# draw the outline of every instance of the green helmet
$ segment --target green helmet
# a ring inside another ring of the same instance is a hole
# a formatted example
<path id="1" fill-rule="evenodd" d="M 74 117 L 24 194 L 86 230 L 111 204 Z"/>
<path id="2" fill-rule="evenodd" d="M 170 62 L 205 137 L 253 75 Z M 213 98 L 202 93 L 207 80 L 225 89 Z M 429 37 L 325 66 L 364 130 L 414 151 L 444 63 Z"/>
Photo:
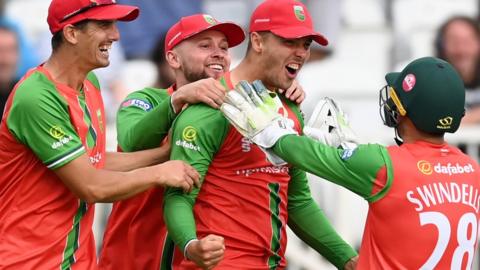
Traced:
<path id="1" fill-rule="evenodd" d="M 465 92 L 464 83 L 455 69 L 447 62 L 437 58 L 431 57 L 424 57 L 413 61 L 409 64 L 400 72 L 389 73 L 385 76 L 388 86 L 384 91 L 390 91 L 386 94 L 387 98 L 384 103 L 385 114 L 390 114 L 384 118 L 390 118 L 384 123 L 392 127 L 396 127 L 396 119 L 392 123 L 391 119 L 396 117 L 398 114 L 409 117 L 416 127 L 422 131 L 433 134 L 442 134 L 446 132 L 455 132 L 458 128 L 465 111 Z"/>

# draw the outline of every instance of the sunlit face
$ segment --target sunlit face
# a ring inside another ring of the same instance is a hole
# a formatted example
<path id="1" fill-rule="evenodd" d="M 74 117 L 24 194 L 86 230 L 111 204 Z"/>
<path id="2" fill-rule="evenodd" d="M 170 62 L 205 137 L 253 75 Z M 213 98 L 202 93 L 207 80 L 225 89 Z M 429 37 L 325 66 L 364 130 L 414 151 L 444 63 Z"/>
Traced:
<path id="1" fill-rule="evenodd" d="M 480 54 L 480 42 L 479 38 L 472 27 L 464 21 L 458 20 L 459 21 L 454 21 L 449 24 L 445 32 L 443 41 L 445 56 L 450 63 L 457 69 L 464 80 L 465 80 L 466 74 L 471 74 L 474 70 Z"/>
<path id="2" fill-rule="evenodd" d="M 16 35 L 11 31 L 4 29 L 0 29 L 0 84 L 10 83 L 13 79 L 16 73 L 17 65 L 19 59 L 19 55 L 17 39 Z"/>
<path id="3" fill-rule="evenodd" d="M 228 43 L 225 35 L 219 31 L 211 30 L 207 30 L 187 39 L 183 41 L 174 49 L 179 57 L 180 67 L 187 82 L 192 82 L 211 77 L 217 79 L 224 75 L 229 69 L 231 60 L 228 51 Z"/>
<path id="4" fill-rule="evenodd" d="M 270 88 L 275 88 L 288 89 L 298 74 L 303 65 L 310 55 L 310 46 L 312 42 L 312 38 L 308 37 L 293 39 L 286 39 L 275 35 L 271 33 L 262 33 L 263 51 L 261 55 L 260 55 L 264 73 L 262 81 Z"/>
<path id="5" fill-rule="evenodd" d="M 79 35 L 77 47 L 77 53 L 81 54 L 81 59 L 92 69 L 108 66 L 110 62 L 109 59 L 109 53 L 113 42 L 118 41 L 120 37 L 120 35 L 115 21 L 89 21 L 83 29 L 79 30 Z"/>

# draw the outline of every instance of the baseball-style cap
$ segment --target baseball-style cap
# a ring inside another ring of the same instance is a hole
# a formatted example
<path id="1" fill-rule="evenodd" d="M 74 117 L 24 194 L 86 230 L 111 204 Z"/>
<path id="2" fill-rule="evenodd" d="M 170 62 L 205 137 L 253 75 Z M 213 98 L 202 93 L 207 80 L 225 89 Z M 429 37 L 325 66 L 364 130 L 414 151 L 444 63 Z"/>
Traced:
<path id="1" fill-rule="evenodd" d="M 138 7 L 125 5 L 116 4 L 116 0 L 52 0 L 52 1 L 49 7 L 47 20 L 51 33 L 54 34 L 63 29 L 63 27 L 69 24 L 74 24 L 81 21 L 89 19 L 94 20 L 110 20 L 131 21 L 137 18 L 139 14 L 139 10 Z"/>
<path id="2" fill-rule="evenodd" d="M 385 77 L 388 85 L 392 87 L 397 99 L 396 103 L 397 107 L 403 107 L 405 113 L 419 130 L 434 134 L 441 134 L 447 132 L 455 132 L 458 128 L 465 111 L 465 90 L 463 82 L 457 71 L 447 62 L 434 57 L 423 57 L 415 60 L 409 64 L 400 72 L 396 72 L 388 73 Z"/>
<path id="3" fill-rule="evenodd" d="M 250 25 L 249 32 L 269 31 L 278 36 L 289 39 L 301 38 L 310 36 L 319 44 L 324 46 L 328 45 L 328 41 L 324 36 L 319 33 L 314 31 L 311 17 L 305 5 L 299 1 L 291 0 L 266 0 L 255 9 L 250 19 Z"/>
<path id="4" fill-rule="evenodd" d="M 177 45 L 182 41 L 199 33 L 208 30 L 216 30 L 221 32 L 226 35 L 229 47 L 233 47 L 241 43 L 245 38 L 245 34 L 242 28 L 237 24 L 230 22 L 220 22 L 211 16 L 206 14 L 195 14 L 187 17 L 183 17 L 168 30 L 165 41 L 165 52 L 172 50 Z"/>

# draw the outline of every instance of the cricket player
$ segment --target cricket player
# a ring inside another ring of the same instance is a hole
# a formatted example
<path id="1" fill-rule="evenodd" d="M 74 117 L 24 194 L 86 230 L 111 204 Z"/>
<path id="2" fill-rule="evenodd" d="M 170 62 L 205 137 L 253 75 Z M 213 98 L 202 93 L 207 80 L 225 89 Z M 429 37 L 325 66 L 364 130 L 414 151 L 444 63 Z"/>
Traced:
<path id="1" fill-rule="evenodd" d="M 158 148 L 134 153 L 105 153 L 105 116 L 98 80 L 91 71 L 97 68 L 108 66 L 110 46 L 120 38 L 115 21 L 130 21 L 138 17 L 139 9 L 132 6 L 118 5 L 112 0 L 53 0 L 50 5 L 47 19 L 52 35 L 52 55 L 45 63 L 29 71 L 15 87 L 8 99 L 0 127 L 0 258 L 0 269 L 97 269 L 97 263 L 94 236 L 91 228 L 94 215 L 94 202 L 108 202 L 126 198 L 152 187 L 168 185 L 179 187 L 188 192 L 198 180 L 199 175 L 191 166 L 179 161 L 168 161 L 169 147 Z"/>
<path id="2" fill-rule="evenodd" d="M 189 107 L 178 116 L 173 126 L 171 159 L 185 160 L 197 169 L 202 176 L 202 187 L 186 194 L 177 189 L 167 189 L 165 197 L 165 217 L 170 236 L 187 257 L 181 263 L 181 269 L 196 269 L 195 263 L 205 269 L 285 269 L 286 227 L 287 223 L 303 240 L 318 251 L 340 269 L 353 269 L 355 251 L 339 237 L 311 197 L 305 173 L 294 167 L 274 165 L 267 160 L 264 152 L 235 130 L 222 115 L 220 111 L 198 104 Z M 313 30 L 310 16 L 303 3 L 291 0 L 267 0 L 258 6 L 251 17 L 250 30 L 250 42 L 247 54 L 237 68 L 223 76 L 230 90 L 241 80 L 262 79 L 271 90 L 288 89 L 293 82 L 309 54 L 309 47 L 313 39 L 321 45 L 327 45 L 327 39 Z M 303 123 L 299 107 L 281 95 L 278 112 L 294 121 L 296 130 L 301 130 Z M 225 248 L 206 250 L 207 244 L 215 241 L 216 237 L 223 237 Z M 206 242 L 201 241 L 210 237 L 212 241 Z"/>
<path id="3" fill-rule="evenodd" d="M 202 102 L 216 109 L 223 102 L 226 91 L 221 82 L 216 80 L 229 70 L 231 60 L 227 50 L 241 43 L 246 37 L 241 27 L 233 23 L 218 21 L 208 14 L 197 14 L 182 18 L 168 30 L 165 41 L 165 50 L 168 63 L 175 71 L 176 83 L 167 89 L 147 88 L 135 92 L 129 95 L 122 104 L 117 114 L 117 130 L 119 147 L 126 152 L 148 149 L 158 147 L 166 136 L 175 118 L 186 104 Z M 130 199 L 114 203 L 105 233 L 99 264 L 101 269 L 169 269 L 183 258 L 182 252 L 174 252 L 174 244 L 168 236 L 163 219 L 163 197 L 164 189 L 160 187 L 149 190 Z"/>
<path id="4" fill-rule="evenodd" d="M 345 187 L 366 199 L 370 204 L 357 269 L 471 269 L 477 244 L 480 201 L 480 169 L 477 162 L 444 140 L 444 133 L 454 133 L 458 128 L 465 111 L 465 92 L 464 85 L 458 73 L 448 62 L 432 57 L 425 57 L 413 61 L 400 72 L 387 73 L 386 78 L 387 84 L 380 92 L 380 108 L 384 124 L 395 129 L 398 146 L 383 146 L 376 144 L 359 145 L 340 149 L 328 146 L 304 136 L 295 136 L 295 130 L 277 124 L 283 121 L 277 117 L 263 130 L 255 130 L 256 136 L 246 135 L 256 143 L 271 151 L 280 158 L 307 171 Z M 353 137 L 347 127 L 340 120 L 331 133 L 340 141 Z M 237 126 L 246 127 L 235 118 L 231 117 Z"/>

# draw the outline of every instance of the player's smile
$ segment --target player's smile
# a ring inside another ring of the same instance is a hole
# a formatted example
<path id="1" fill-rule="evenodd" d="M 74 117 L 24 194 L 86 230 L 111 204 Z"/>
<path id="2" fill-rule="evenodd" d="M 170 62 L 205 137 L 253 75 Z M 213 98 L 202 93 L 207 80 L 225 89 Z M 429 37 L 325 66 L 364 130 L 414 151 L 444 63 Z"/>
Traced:
<path id="1" fill-rule="evenodd" d="M 112 43 L 107 43 L 109 44 L 103 44 L 99 46 L 100 54 L 104 57 L 108 59 L 109 57 L 109 50 L 111 49 Z"/>
<path id="2" fill-rule="evenodd" d="M 287 72 L 287 76 L 291 79 L 295 79 L 295 78 L 297 75 L 302 66 L 302 64 L 298 63 L 290 63 L 286 65 L 285 64 L 285 68 Z"/>

